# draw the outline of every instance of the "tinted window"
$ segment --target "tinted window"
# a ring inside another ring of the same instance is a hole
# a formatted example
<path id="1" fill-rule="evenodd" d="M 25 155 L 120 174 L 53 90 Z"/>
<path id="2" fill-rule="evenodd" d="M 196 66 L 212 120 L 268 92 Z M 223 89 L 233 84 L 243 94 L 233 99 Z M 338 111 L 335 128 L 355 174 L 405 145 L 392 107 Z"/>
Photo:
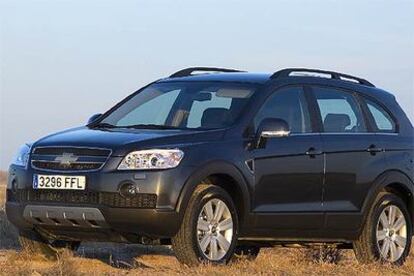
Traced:
<path id="1" fill-rule="evenodd" d="M 377 129 L 381 132 L 395 132 L 396 128 L 395 123 L 389 114 L 381 107 L 377 104 L 369 100 L 366 100 L 367 105 L 374 119 Z"/>
<path id="2" fill-rule="evenodd" d="M 324 130 L 324 132 L 339 133 L 365 132 L 367 131 L 363 116 L 356 100 L 352 94 L 331 88 L 314 87 L 313 89 L 319 108 Z"/>
<path id="3" fill-rule="evenodd" d="M 269 97 L 257 114 L 254 121 L 255 127 L 257 130 L 257 127 L 264 118 L 276 118 L 285 120 L 289 125 L 291 133 L 300 133 L 311 132 L 311 126 L 309 114 L 303 91 L 301 87 L 287 87 L 279 90 Z"/>

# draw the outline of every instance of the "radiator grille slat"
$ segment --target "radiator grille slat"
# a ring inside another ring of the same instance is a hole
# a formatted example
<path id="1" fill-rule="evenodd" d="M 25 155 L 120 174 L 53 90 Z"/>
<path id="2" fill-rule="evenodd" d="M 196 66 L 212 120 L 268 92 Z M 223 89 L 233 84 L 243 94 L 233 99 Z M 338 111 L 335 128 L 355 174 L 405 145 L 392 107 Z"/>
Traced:
<path id="1" fill-rule="evenodd" d="M 33 154 L 46 155 L 61 155 L 64 153 L 73 153 L 74 155 L 81 156 L 100 156 L 107 157 L 111 152 L 111 150 L 107 149 L 89 148 L 67 147 L 38 147 L 33 150 Z"/>
<path id="2" fill-rule="evenodd" d="M 99 169 L 102 165 L 104 163 L 97 163 L 99 162 L 93 163 L 80 163 L 62 164 L 52 161 L 37 161 L 33 160 L 32 163 L 33 166 L 39 169 L 55 170 L 62 171 L 71 171 L 75 170 L 79 171 L 84 170 L 95 170 Z"/>

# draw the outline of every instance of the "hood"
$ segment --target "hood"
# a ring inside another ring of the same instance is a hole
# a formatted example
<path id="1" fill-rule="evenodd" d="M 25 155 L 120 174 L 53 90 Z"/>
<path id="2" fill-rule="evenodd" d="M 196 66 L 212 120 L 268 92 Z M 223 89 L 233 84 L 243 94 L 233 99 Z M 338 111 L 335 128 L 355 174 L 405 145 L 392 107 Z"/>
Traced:
<path id="1" fill-rule="evenodd" d="M 163 129 L 158 130 L 150 129 L 93 129 L 86 127 L 79 127 L 52 134 L 41 139 L 34 143 L 33 147 L 67 146 L 80 147 L 84 147 L 105 148 L 112 149 L 114 156 L 123 156 L 133 150 L 146 149 L 156 147 L 170 147 L 187 145 L 213 141 L 218 140 L 224 135 L 224 130 L 208 130 L 204 131 L 188 130 Z"/>

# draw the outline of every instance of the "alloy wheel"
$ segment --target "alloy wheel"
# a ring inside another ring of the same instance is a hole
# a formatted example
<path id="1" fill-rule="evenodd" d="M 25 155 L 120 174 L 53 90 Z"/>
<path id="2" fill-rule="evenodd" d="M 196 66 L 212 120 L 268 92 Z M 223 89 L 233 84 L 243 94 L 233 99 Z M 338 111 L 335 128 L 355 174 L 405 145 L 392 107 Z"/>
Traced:
<path id="1" fill-rule="evenodd" d="M 206 258 L 211 261 L 219 261 L 224 257 L 230 248 L 233 236 L 233 220 L 229 209 L 225 202 L 216 198 L 208 201 L 201 210 L 198 218 L 197 227 L 197 238 L 199 247 Z"/>
<path id="2" fill-rule="evenodd" d="M 391 262 L 395 262 L 402 256 L 407 245 L 407 223 L 403 213 L 400 208 L 395 205 L 388 205 L 382 212 L 378 220 L 376 232 L 376 236 L 377 244 L 381 257 L 386 261 Z"/>

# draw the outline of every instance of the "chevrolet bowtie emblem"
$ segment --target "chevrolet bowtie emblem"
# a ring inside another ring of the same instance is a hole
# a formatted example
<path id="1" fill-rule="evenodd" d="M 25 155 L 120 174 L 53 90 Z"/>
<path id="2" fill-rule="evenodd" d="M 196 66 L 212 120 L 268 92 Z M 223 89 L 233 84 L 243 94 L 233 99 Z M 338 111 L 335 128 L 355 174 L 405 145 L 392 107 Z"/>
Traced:
<path id="1" fill-rule="evenodd" d="M 79 157 L 76 156 L 72 153 L 63 153 L 62 156 L 57 156 L 55 159 L 55 161 L 59 161 L 61 165 L 69 165 L 74 162 L 78 160 Z"/>

